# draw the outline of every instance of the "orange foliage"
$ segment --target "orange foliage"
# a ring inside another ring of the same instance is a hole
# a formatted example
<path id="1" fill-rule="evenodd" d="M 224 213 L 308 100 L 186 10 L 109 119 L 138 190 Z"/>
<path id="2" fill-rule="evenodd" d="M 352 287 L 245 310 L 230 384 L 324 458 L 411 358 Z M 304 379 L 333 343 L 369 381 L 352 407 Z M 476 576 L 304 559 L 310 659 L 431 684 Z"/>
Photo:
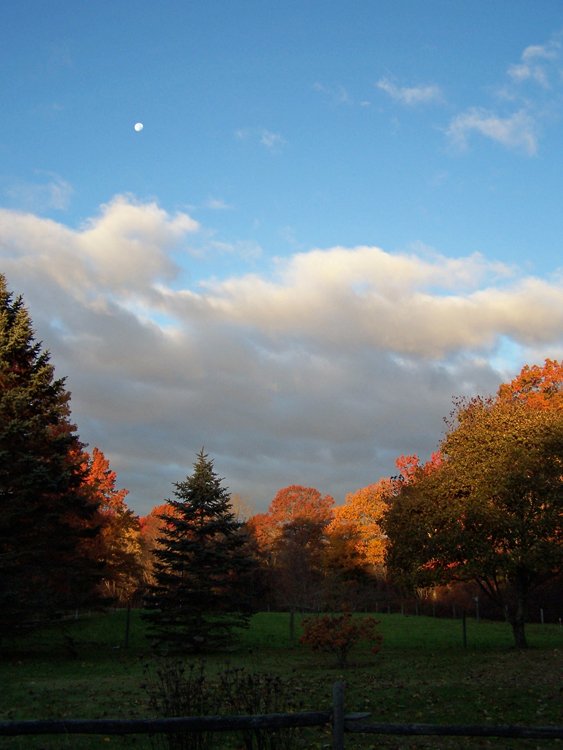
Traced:
<path id="1" fill-rule="evenodd" d="M 152 508 L 150 512 L 147 515 L 140 518 L 140 530 L 143 541 L 146 545 L 152 549 L 155 545 L 157 537 L 160 536 L 163 523 L 162 516 L 168 508 L 168 503 L 163 503 Z"/>
<path id="2" fill-rule="evenodd" d="M 334 499 L 328 495 L 322 496 L 318 489 L 296 485 L 291 485 L 278 491 L 271 503 L 267 512 L 255 515 L 248 520 L 248 527 L 255 538 L 260 548 L 265 549 L 272 547 L 280 538 L 285 527 L 299 521 L 307 521 L 324 527 L 331 521 Z"/>
<path id="3" fill-rule="evenodd" d="M 419 457 L 415 454 L 406 456 L 402 455 L 396 459 L 395 463 L 400 472 L 400 479 L 403 484 L 407 484 L 413 481 L 422 472 L 425 476 L 441 466 L 443 459 L 441 451 L 437 451 L 432 454 L 430 459 L 424 465 L 420 463 Z"/>
<path id="4" fill-rule="evenodd" d="M 543 366 L 535 365 L 531 366 L 525 365 L 517 377 L 513 379 L 510 383 L 501 385 L 498 392 L 498 401 L 509 401 L 514 400 L 521 401 L 532 407 L 540 409 L 563 409 L 563 362 L 555 360 L 546 359 Z"/>
<path id="5" fill-rule="evenodd" d="M 334 499 L 328 495 L 322 496 L 318 489 L 296 485 L 292 485 L 278 491 L 269 508 L 268 513 L 273 523 L 279 526 L 301 519 L 323 523 L 330 521 Z"/>
<path id="6" fill-rule="evenodd" d="M 329 536 L 342 535 L 349 538 L 355 538 L 355 546 L 358 553 L 370 565 L 382 565 L 384 560 L 386 539 L 381 529 L 380 524 L 383 514 L 386 509 L 388 500 L 393 491 L 393 482 L 389 479 L 383 479 L 378 482 L 358 490 L 347 495 L 344 505 L 335 508 L 333 518 L 327 529 Z"/>
<path id="7" fill-rule="evenodd" d="M 93 489 L 96 499 L 100 504 L 100 511 L 111 514 L 124 511 L 126 507 L 125 502 L 125 498 L 130 492 L 126 489 L 117 490 L 115 487 L 117 476 L 116 472 L 110 469 L 109 462 L 102 451 L 95 446 L 91 455 L 84 453 L 84 462 L 86 470 L 85 483 Z"/>
<path id="8" fill-rule="evenodd" d="M 263 550 L 272 547 L 279 535 L 278 531 L 272 522 L 268 513 L 256 514 L 247 520 L 247 528 L 256 541 L 259 549 Z"/>
<path id="9" fill-rule="evenodd" d="M 141 570 L 141 546 L 138 517 L 128 508 L 125 499 L 129 493 L 127 489 L 116 489 L 117 473 L 110 468 L 109 461 L 101 450 L 94 446 L 91 456 L 84 450 L 81 456 L 82 467 L 84 474 L 84 490 L 98 505 L 97 519 L 99 526 L 99 533 L 92 547 L 92 554 L 105 562 L 104 577 L 102 583 L 103 589 L 110 597 L 123 602 L 128 600 L 140 584 Z"/>

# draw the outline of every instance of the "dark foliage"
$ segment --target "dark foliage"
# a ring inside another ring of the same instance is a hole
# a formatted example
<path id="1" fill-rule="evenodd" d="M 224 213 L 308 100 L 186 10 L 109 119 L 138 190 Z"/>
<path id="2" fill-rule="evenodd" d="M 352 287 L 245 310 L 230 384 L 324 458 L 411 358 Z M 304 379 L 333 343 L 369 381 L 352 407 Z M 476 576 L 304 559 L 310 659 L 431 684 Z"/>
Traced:
<path id="1" fill-rule="evenodd" d="M 92 602 L 93 593 L 101 572 L 86 551 L 90 539 L 98 533 L 95 524 L 97 505 L 82 489 L 83 476 L 80 464 L 81 444 L 69 419 L 69 395 L 63 379 L 55 379 L 49 353 L 36 343 L 30 318 L 21 297 L 16 298 L 7 290 L 5 278 L 0 274 L 0 635 L 7 635 L 54 618 L 67 610 Z"/>
<path id="2" fill-rule="evenodd" d="M 151 713 L 159 717 L 231 715 L 247 716 L 266 714 L 294 712 L 300 708 L 295 701 L 295 689 L 291 683 L 277 675 L 250 672 L 243 668 L 227 668 L 217 674 L 215 678 L 209 676 L 204 662 L 186 664 L 177 660 L 166 660 L 155 669 L 147 666 L 145 688 Z M 289 750 L 303 746 L 298 728 L 285 728 L 269 729 L 254 727 L 232 733 L 207 732 L 155 735 L 150 739 L 154 750 L 188 750 L 206 750 L 213 747 L 225 747 L 249 750 Z"/>
<path id="3" fill-rule="evenodd" d="M 236 520 L 230 505 L 230 496 L 215 473 L 212 462 L 202 450 L 198 455 L 193 474 L 175 485 L 175 500 L 168 500 L 168 509 L 163 516 L 163 533 L 155 550 L 154 576 L 155 582 L 150 586 L 145 602 L 150 634 L 155 645 L 159 650 L 179 652 L 196 652 L 223 647 L 231 641 L 233 628 L 247 626 L 250 615 L 251 583 L 254 565 L 242 524 Z"/>

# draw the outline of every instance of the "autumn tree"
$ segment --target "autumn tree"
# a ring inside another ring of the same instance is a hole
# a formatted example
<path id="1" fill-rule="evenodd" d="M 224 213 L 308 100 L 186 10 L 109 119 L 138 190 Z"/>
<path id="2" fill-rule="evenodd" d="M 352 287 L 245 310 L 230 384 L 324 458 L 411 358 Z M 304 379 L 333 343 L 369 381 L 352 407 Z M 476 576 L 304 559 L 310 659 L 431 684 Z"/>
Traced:
<path id="1" fill-rule="evenodd" d="M 257 514 L 251 518 L 249 524 L 261 548 L 272 548 L 276 543 L 288 524 L 305 519 L 324 527 L 331 521 L 334 499 L 328 495 L 323 495 L 315 488 L 298 485 L 291 485 L 279 490 L 271 502 L 267 512 L 262 514 Z"/>
<path id="2" fill-rule="evenodd" d="M 498 400 L 506 402 L 518 401 L 524 403 L 533 408 L 563 410 L 563 362 L 555 360 L 546 359 L 543 366 L 537 365 L 525 365 L 519 374 L 511 382 L 500 386 L 498 394 Z"/>
<path id="3" fill-rule="evenodd" d="M 140 588 L 142 581 L 142 556 L 139 519 L 127 505 L 125 501 L 129 490 L 116 488 L 117 474 L 110 468 L 109 461 L 101 450 L 94 446 L 91 456 L 86 450 L 83 454 L 83 466 L 85 471 L 84 486 L 98 504 L 98 519 L 100 531 L 92 551 L 104 565 L 104 574 L 101 584 L 102 593 L 106 596 L 122 603 L 130 601 L 134 593 Z"/>
<path id="4" fill-rule="evenodd" d="M 81 462 L 82 445 L 70 420 L 70 393 L 65 389 L 65 379 L 55 377 L 49 354 L 36 340 L 30 317 L 21 297 L 14 297 L 7 289 L 5 278 L 0 274 L 0 635 L 49 620 L 64 611 L 91 600 L 102 570 L 85 552 L 86 541 L 97 536 L 97 502 L 80 491 L 84 478 Z"/>
<path id="5" fill-rule="evenodd" d="M 518 387 L 515 392 L 503 387 L 495 399 L 476 398 L 456 404 L 455 419 L 441 445 L 443 461 L 431 471 L 418 470 L 415 476 L 403 484 L 385 518 L 384 527 L 390 540 L 387 559 L 390 570 L 405 580 L 425 584 L 473 580 L 504 612 L 512 627 L 516 646 L 526 647 L 525 625 L 529 598 L 533 589 L 560 571 L 563 563 L 562 503 L 563 449 L 563 413 L 559 401 L 563 380 L 549 386 L 552 395 L 542 399 L 521 397 L 526 388 Z M 537 373 L 534 369 L 534 384 L 528 392 L 537 395 Z M 521 374 L 526 380 L 531 368 L 525 368 Z M 554 404 L 545 406 L 551 398 Z"/>
<path id="6" fill-rule="evenodd" d="M 276 565 L 275 580 L 277 599 L 283 606 L 289 608 L 291 612 L 318 609 L 322 606 L 323 586 L 323 558 L 324 530 L 322 525 L 315 521 L 305 518 L 298 518 L 285 524 L 274 546 L 275 561 Z"/>
<path id="7" fill-rule="evenodd" d="M 229 494 L 214 470 L 213 463 L 202 450 L 197 457 L 192 474 L 183 481 L 175 484 L 175 499 L 166 500 L 171 511 L 163 514 L 162 534 L 154 551 L 154 582 L 149 588 L 145 603 L 151 638 L 159 648 L 174 651 L 200 651 L 221 647 L 230 641 L 233 628 L 247 626 L 250 614 L 250 595 L 248 584 L 252 572 L 253 562 L 248 550 L 241 523 L 236 520 L 231 508 Z"/>
<path id="8" fill-rule="evenodd" d="M 381 526 L 382 518 L 393 491 L 393 483 L 391 479 L 383 479 L 378 482 L 348 494 L 343 505 L 335 508 L 333 518 L 327 529 L 329 535 L 346 533 L 355 540 L 355 548 L 366 563 L 376 568 L 381 568 L 384 562 L 386 543 L 386 537 Z"/>
<path id="9" fill-rule="evenodd" d="M 263 564 L 267 566 L 270 577 L 270 584 L 277 603 L 293 612 L 297 610 L 319 607 L 321 568 L 321 557 L 326 541 L 325 530 L 332 516 L 333 498 L 328 495 L 323 495 L 315 488 L 298 485 L 290 485 L 277 492 L 266 513 L 256 515 L 249 519 L 248 526 L 262 554 Z"/>
<path id="10" fill-rule="evenodd" d="M 140 529 L 141 558 L 142 574 L 144 584 L 154 583 L 153 567 L 155 550 L 159 545 L 158 539 L 163 537 L 163 527 L 166 518 L 172 511 L 172 507 L 166 501 L 153 507 L 149 513 L 139 519 Z"/>
<path id="11" fill-rule="evenodd" d="M 306 521 L 317 525 L 321 528 L 325 528 L 331 520 L 334 500 L 330 495 L 323 495 L 315 488 L 298 485 L 291 485 L 278 491 L 272 501 L 266 513 L 256 514 L 249 519 L 248 525 L 261 549 L 271 551 L 275 548 L 286 527 L 290 524 L 297 522 Z"/>
<path id="12" fill-rule="evenodd" d="M 368 606 L 377 597 L 378 581 L 374 575 L 373 566 L 369 564 L 359 537 L 359 533 L 354 525 L 346 523 L 335 525 L 331 523 L 326 530 L 326 537 L 321 559 L 323 608 L 333 612 L 345 608 L 351 611 Z"/>

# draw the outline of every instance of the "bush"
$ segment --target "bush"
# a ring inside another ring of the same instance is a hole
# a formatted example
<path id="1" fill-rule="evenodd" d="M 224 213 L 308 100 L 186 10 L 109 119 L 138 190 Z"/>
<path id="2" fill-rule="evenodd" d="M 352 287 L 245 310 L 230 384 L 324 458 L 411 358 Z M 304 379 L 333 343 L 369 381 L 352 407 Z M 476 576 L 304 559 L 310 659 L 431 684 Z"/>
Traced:
<path id="1" fill-rule="evenodd" d="M 290 684 L 277 675 L 246 672 L 244 668 L 226 668 L 213 680 L 206 675 L 204 662 L 186 665 L 179 661 L 165 661 L 155 669 L 144 686 L 148 694 L 150 711 L 160 718 L 217 715 L 251 715 L 275 713 L 286 713 L 296 709 L 293 700 L 293 690 Z M 298 728 L 270 729 L 249 728 L 236 733 L 239 739 L 233 747 L 249 750 L 290 750 L 301 746 L 298 740 L 299 732 Z M 229 733 L 195 732 L 186 732 L 166 735 L 156 735 L 151 738 L 152 747 L 156 750 L 206 750 L 217 747 L 227 747 Z"/>
<path id="2" fill-rule="evenodd" d="M 353 618 L 350 612 L 339 613 L 305 618 L 302 623 L 304 631 L 300 642 L 308 646 L 314 651 L 320 651 L 336 655 L 338 668 L 346 668 L 349 651 L 360 641 L 364 640 L 372 644 L 371 651 L 375 655 L 380 649 L 383 637 L 376 629 L 380 622 L 372 617 Z"/>
<path id="3" fill-rule="evenodd" d="M 297 710 L 293 700 L 294 692 L 290 685 L 277 675 L 247 672 L 244 668 L 226 670 L 219 675 L 218 692 L 221 698 L 225 713 L 236 715 L 250 715 L 276 713 L 286 713 Z M 283 750 L 302 746 L 298 743 L 299 730 L 295 728 L 282 728 L 274 730 L 256 729 L 241 730 L 244 750 Z"/>
<path id="4" fill-rule="evenodd" d="M 184 665 L 181 661 L 163 661 L 148 677 L 147 682 L 144 686 L 147 692 L 149 709 L 159 718 L 201 716 L 217 714 L 218 697 L 206 677 L 204 663 Z M 213 747 L 213 736 L 211 732 L 188 733 L 160 734 L 151 736 L 151 744 L 154 750 L 207 750 Z"/>

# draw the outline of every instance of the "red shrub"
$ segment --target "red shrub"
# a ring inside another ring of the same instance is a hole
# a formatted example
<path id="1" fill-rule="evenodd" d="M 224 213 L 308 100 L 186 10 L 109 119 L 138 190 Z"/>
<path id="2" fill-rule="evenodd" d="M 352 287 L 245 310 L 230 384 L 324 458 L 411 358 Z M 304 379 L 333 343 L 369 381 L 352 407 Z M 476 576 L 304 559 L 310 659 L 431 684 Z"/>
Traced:
<path id="1" fill-rule="evenodd" d="M 337 656 L 338 667 L 346 668 L 348 654 L 354 645 L 363 640 L 372 644 L 371 653 L 376 654 L 380 649 L 383 637 L 376 629 L 379 621 L 372 617 L 363 617 L 353 618 L 350 612 L 305 618 L 302 623 L 304 631 L 300 641 L 314 650 L 333 654 Z"/>

